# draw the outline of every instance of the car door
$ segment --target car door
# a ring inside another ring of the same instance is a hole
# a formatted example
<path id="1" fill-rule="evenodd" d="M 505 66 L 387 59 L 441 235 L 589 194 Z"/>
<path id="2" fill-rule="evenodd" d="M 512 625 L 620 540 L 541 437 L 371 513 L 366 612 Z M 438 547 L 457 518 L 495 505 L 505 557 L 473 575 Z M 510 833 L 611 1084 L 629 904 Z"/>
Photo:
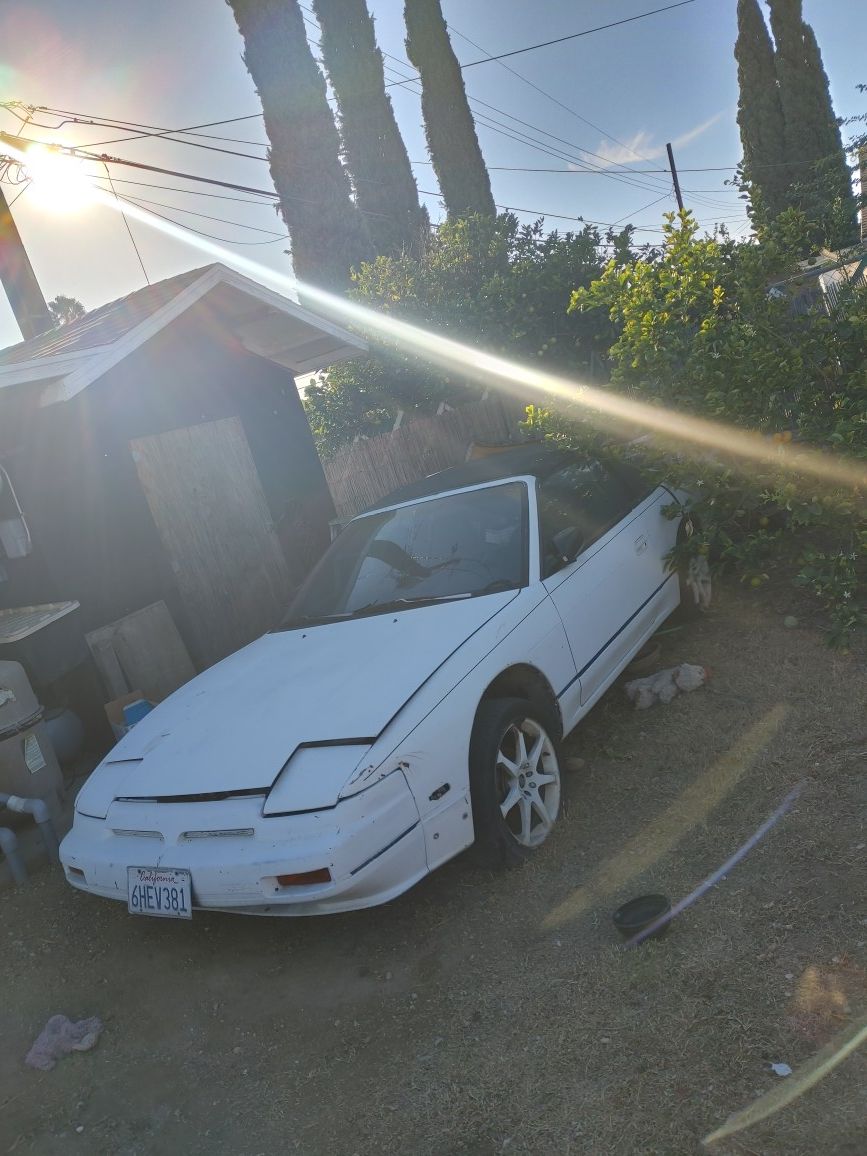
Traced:
<path id="1" fill-rule="evenodd" d="M 663 504 L 672 500 L 665 490 L 652 491 L 633 471 L 593 461 L 581 461 L 565 466 L 539 484 L 537 491 L 539 512 L 543 582 L 561 616 L 578 673 L 581 705 L 594 698 L 648 631 L 661 583 L 665 583 Z"/>

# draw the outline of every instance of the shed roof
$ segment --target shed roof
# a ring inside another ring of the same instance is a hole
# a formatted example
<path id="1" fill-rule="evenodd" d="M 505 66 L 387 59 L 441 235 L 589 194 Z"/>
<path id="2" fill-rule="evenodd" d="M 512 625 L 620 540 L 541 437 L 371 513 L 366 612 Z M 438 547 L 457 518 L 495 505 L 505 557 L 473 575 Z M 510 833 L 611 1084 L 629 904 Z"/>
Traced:
<path id="1" fill-rule="evenodd" d="M 368 348 L 362 339 L 287 298 L 217 262 L 182 273 L 136 291 L 92 311 L 79 320 L 0 351 L 0 391 L 6 387 L 42 383 L 41 405 L 69 400 L 194 305 L 206 298 L 216 316 L 250 352 L 272 360 L 296 374 L 309 373 L 358 355 Z"/>

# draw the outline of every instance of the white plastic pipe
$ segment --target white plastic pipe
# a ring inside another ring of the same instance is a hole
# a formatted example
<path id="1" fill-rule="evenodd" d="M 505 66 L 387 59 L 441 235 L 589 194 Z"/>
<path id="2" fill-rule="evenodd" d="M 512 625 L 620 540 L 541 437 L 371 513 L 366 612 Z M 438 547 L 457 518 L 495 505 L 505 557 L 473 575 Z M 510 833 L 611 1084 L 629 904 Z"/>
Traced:
<path id="1" fill-rule="evenodd" d="M 57 861 L 59 857 L 58 850 L 58 840 L 48 808 L 43 799 L 37 799 L 25 798 L 0 792 L 0 806 L 5 806 L 10 810 L 17 813 L 30 814 L 39 828 L 43 843 L 50 860 Z"/>
<path id="2" fill-rule="evenodd" d="M 9 864 L 10 871 L 16 884 L 23 884 L 27 882 L 28 876 L 18 849 L 18 841 L 16 835 L 10 828 L 0 827 L 0 848 Z"/>

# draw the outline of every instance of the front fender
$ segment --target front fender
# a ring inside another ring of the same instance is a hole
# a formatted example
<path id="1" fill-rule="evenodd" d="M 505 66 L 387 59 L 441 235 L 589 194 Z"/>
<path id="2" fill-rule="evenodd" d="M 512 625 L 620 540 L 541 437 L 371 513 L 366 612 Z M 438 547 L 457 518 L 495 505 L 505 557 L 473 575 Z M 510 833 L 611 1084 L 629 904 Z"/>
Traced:
<path id="1" fill-rule="evenodd" d="M 556 690 L 575 677 L 575 668 L 562 623 L 551 599 L 542 590 L 542 596 L 526 599 L 523 615 L 503 629 L 497 618 L 465 644 L 406 706 L 374 744 L 354 778 L 358 781 L 366 775 L 370 781 L 401 768 L 416 802 L 423 823 L 430 869 L 470 844 L 473 838 L 469 793 L 469 747 L 478 706 L 488 688 L 501 672 L 518 663 L 536 668 Z"/>

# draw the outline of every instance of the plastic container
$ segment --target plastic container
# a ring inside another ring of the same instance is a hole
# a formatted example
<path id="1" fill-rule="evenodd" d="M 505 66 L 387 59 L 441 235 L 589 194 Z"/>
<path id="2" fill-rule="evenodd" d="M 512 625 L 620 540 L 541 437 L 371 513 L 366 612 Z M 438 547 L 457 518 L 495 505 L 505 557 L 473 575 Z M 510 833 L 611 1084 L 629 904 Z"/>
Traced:
<path id="1" fill-rule="evenodd" d="M 133 726 L 153 710 L 153 704 L 146 700 L 142 699 L 137 700 L 128 704 L 123 707 L 123 716 L 127 729 Z"/>
<path id="2" fill-rule="evenodd" d="M 670 900 L 661 894 L 649 894 L 634 898 L 621 906 L 611 916 L 616 928 L 624 939 L 630 940 L 672 910 Z M 645 938 L 660 938 L 668 932 L 670 921 L 668 921 Z"/>
<path id="3" fill-rule="evenodd" d="M 0 661 L 0 739 L 6 738 L 39 719 L 41 715 L 41 707 L 33 691 L 24 669 L 20 663 L 12 661 Z"/>
<path id="4" fill-rule="evenodd" d="M 83 747 L 85 736 L 84 727 L 78 715 L 66 708 L 58 707 L 45 711 L 43 719 L 57 758 L 62 763 L 70 762 L 76 758 Z"/>
<path id="5" fill-rule="evenodd" d="M 42 721 L 42 710 L 20 663 L 4 661 L 0 663 L 0 792 L 44 800 L 55 817 L 59 816 L 63 787 L 63 778 L 47 728 Z M 4 825 L 15 826 L 10 814 L 3 811 Z"/>

